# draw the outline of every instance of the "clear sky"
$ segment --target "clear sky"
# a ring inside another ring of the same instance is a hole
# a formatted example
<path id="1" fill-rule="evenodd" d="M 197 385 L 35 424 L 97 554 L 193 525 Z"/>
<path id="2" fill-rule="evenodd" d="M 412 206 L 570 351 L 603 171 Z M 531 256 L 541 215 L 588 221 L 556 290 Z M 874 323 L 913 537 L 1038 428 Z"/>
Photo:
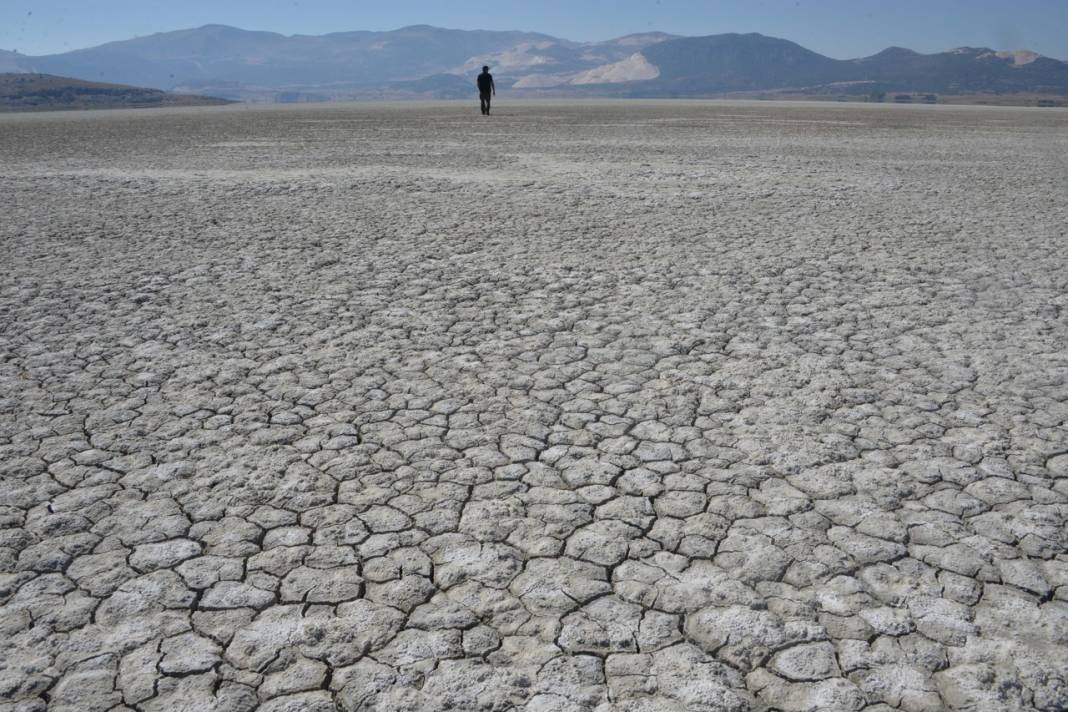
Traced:
<path id="1" fill-rule="evenodd" d="M 836 58 L 863 57 L 895 44 L 929 53 L 964 45 L 1011 49 L 1029 49 L 1068 61 L 1068 0 L 474 0 L 462 2 L 447 0 L 129 0 L 0 0 L 0 48 L 31 54 L 60 52 L 140 35 L 217 23 L 290 34 L 313 34 L 349 30 L 386 30 L 417 23 L 464 29 L 517 29 L 542 32 L 574 40 L 600 40 L 634 32 L 656 30 L 689 35 L 755 31 L 792 40 L 809 48 Z"/>

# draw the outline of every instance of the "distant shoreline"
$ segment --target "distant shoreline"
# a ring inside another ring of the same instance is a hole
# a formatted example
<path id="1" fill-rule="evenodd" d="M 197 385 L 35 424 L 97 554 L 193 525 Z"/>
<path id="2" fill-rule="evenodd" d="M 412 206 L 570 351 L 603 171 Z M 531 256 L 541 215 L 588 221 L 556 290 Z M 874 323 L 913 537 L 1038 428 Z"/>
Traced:
<path id="1" fill-rule="evenodd" d="M 230 100 L 207 96 L 173 93 L 155 89 L 116 84 L 94 82 L 46 74 L 24 73 L 2 73 L 0 77 L 0 113 L 19 113 L 49 111 L 73 111 L 121 108 L 152 108 L 194 106 L 217 106 L 235 103 Z"/>

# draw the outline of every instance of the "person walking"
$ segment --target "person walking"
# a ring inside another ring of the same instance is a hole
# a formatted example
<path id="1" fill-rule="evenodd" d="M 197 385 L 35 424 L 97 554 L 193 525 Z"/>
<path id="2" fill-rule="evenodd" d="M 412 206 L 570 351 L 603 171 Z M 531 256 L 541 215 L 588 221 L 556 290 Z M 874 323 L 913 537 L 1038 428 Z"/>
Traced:
<path id="1" fill-rule="evenodd" d="M 490 115 L 491 99 L 495 94 L 495 85 L 492 74 L 490 74 L 488 66 L 483 66 L 482 72 L 477 79 L 477 85 L 479 90 L 480 98 L 481 111 L 483 115 Z"/>

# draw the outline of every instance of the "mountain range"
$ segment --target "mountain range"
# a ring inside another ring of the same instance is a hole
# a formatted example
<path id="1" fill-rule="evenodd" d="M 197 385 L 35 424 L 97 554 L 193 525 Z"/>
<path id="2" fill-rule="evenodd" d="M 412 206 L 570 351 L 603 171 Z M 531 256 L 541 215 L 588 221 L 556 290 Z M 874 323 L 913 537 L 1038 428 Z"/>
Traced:
<path id="1" fill-rule="evenodd" d="M 965 47 L 934 54 L 922 54 L 896 46 L 864 59 L 838 60 L 818 54 L 792 42 L 757 34 L 724 34 L 700 37 L 682 37 L 659 33 L 642 33 L 596 43 L 574 42 L 539 33 L 453 30 L 420 25 L 387 32 L 354 31 L 315 36 L 252 31 L 219 25 L 157 34 L 54 55 L 30 56 L 0 51 L 0 72 L 46 73 L 93 81 L 144 86 L 164 90 L 248 100 L 317 100 L 403 95 L 448 97 L 470 95 L 473 77 L 484 63 L 492 66 L 500 88 L 524 94 L 568 94 L 623 96 L 711 96 L 742 92 L 785 92 L 811 95 L 925 92 L 942 94 L 1013 93 L 1068 95 L 1068 63 L 1029 52 Z"/>

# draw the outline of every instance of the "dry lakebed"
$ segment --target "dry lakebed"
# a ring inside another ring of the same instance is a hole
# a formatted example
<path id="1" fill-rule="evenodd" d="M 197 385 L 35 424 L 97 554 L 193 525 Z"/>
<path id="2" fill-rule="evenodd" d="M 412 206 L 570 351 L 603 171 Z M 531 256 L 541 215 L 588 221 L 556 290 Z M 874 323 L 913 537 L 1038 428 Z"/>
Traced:
<path id="1" fill-rule="evenodd" d="M 1068 710 L 1068 111 L 750 102 L 511 102 L 503 95 L 488 119 L 471 102 L 109 111 L 0 116 L 0 711 L 137 711 L 523 710 L 536 711 Z"/>

